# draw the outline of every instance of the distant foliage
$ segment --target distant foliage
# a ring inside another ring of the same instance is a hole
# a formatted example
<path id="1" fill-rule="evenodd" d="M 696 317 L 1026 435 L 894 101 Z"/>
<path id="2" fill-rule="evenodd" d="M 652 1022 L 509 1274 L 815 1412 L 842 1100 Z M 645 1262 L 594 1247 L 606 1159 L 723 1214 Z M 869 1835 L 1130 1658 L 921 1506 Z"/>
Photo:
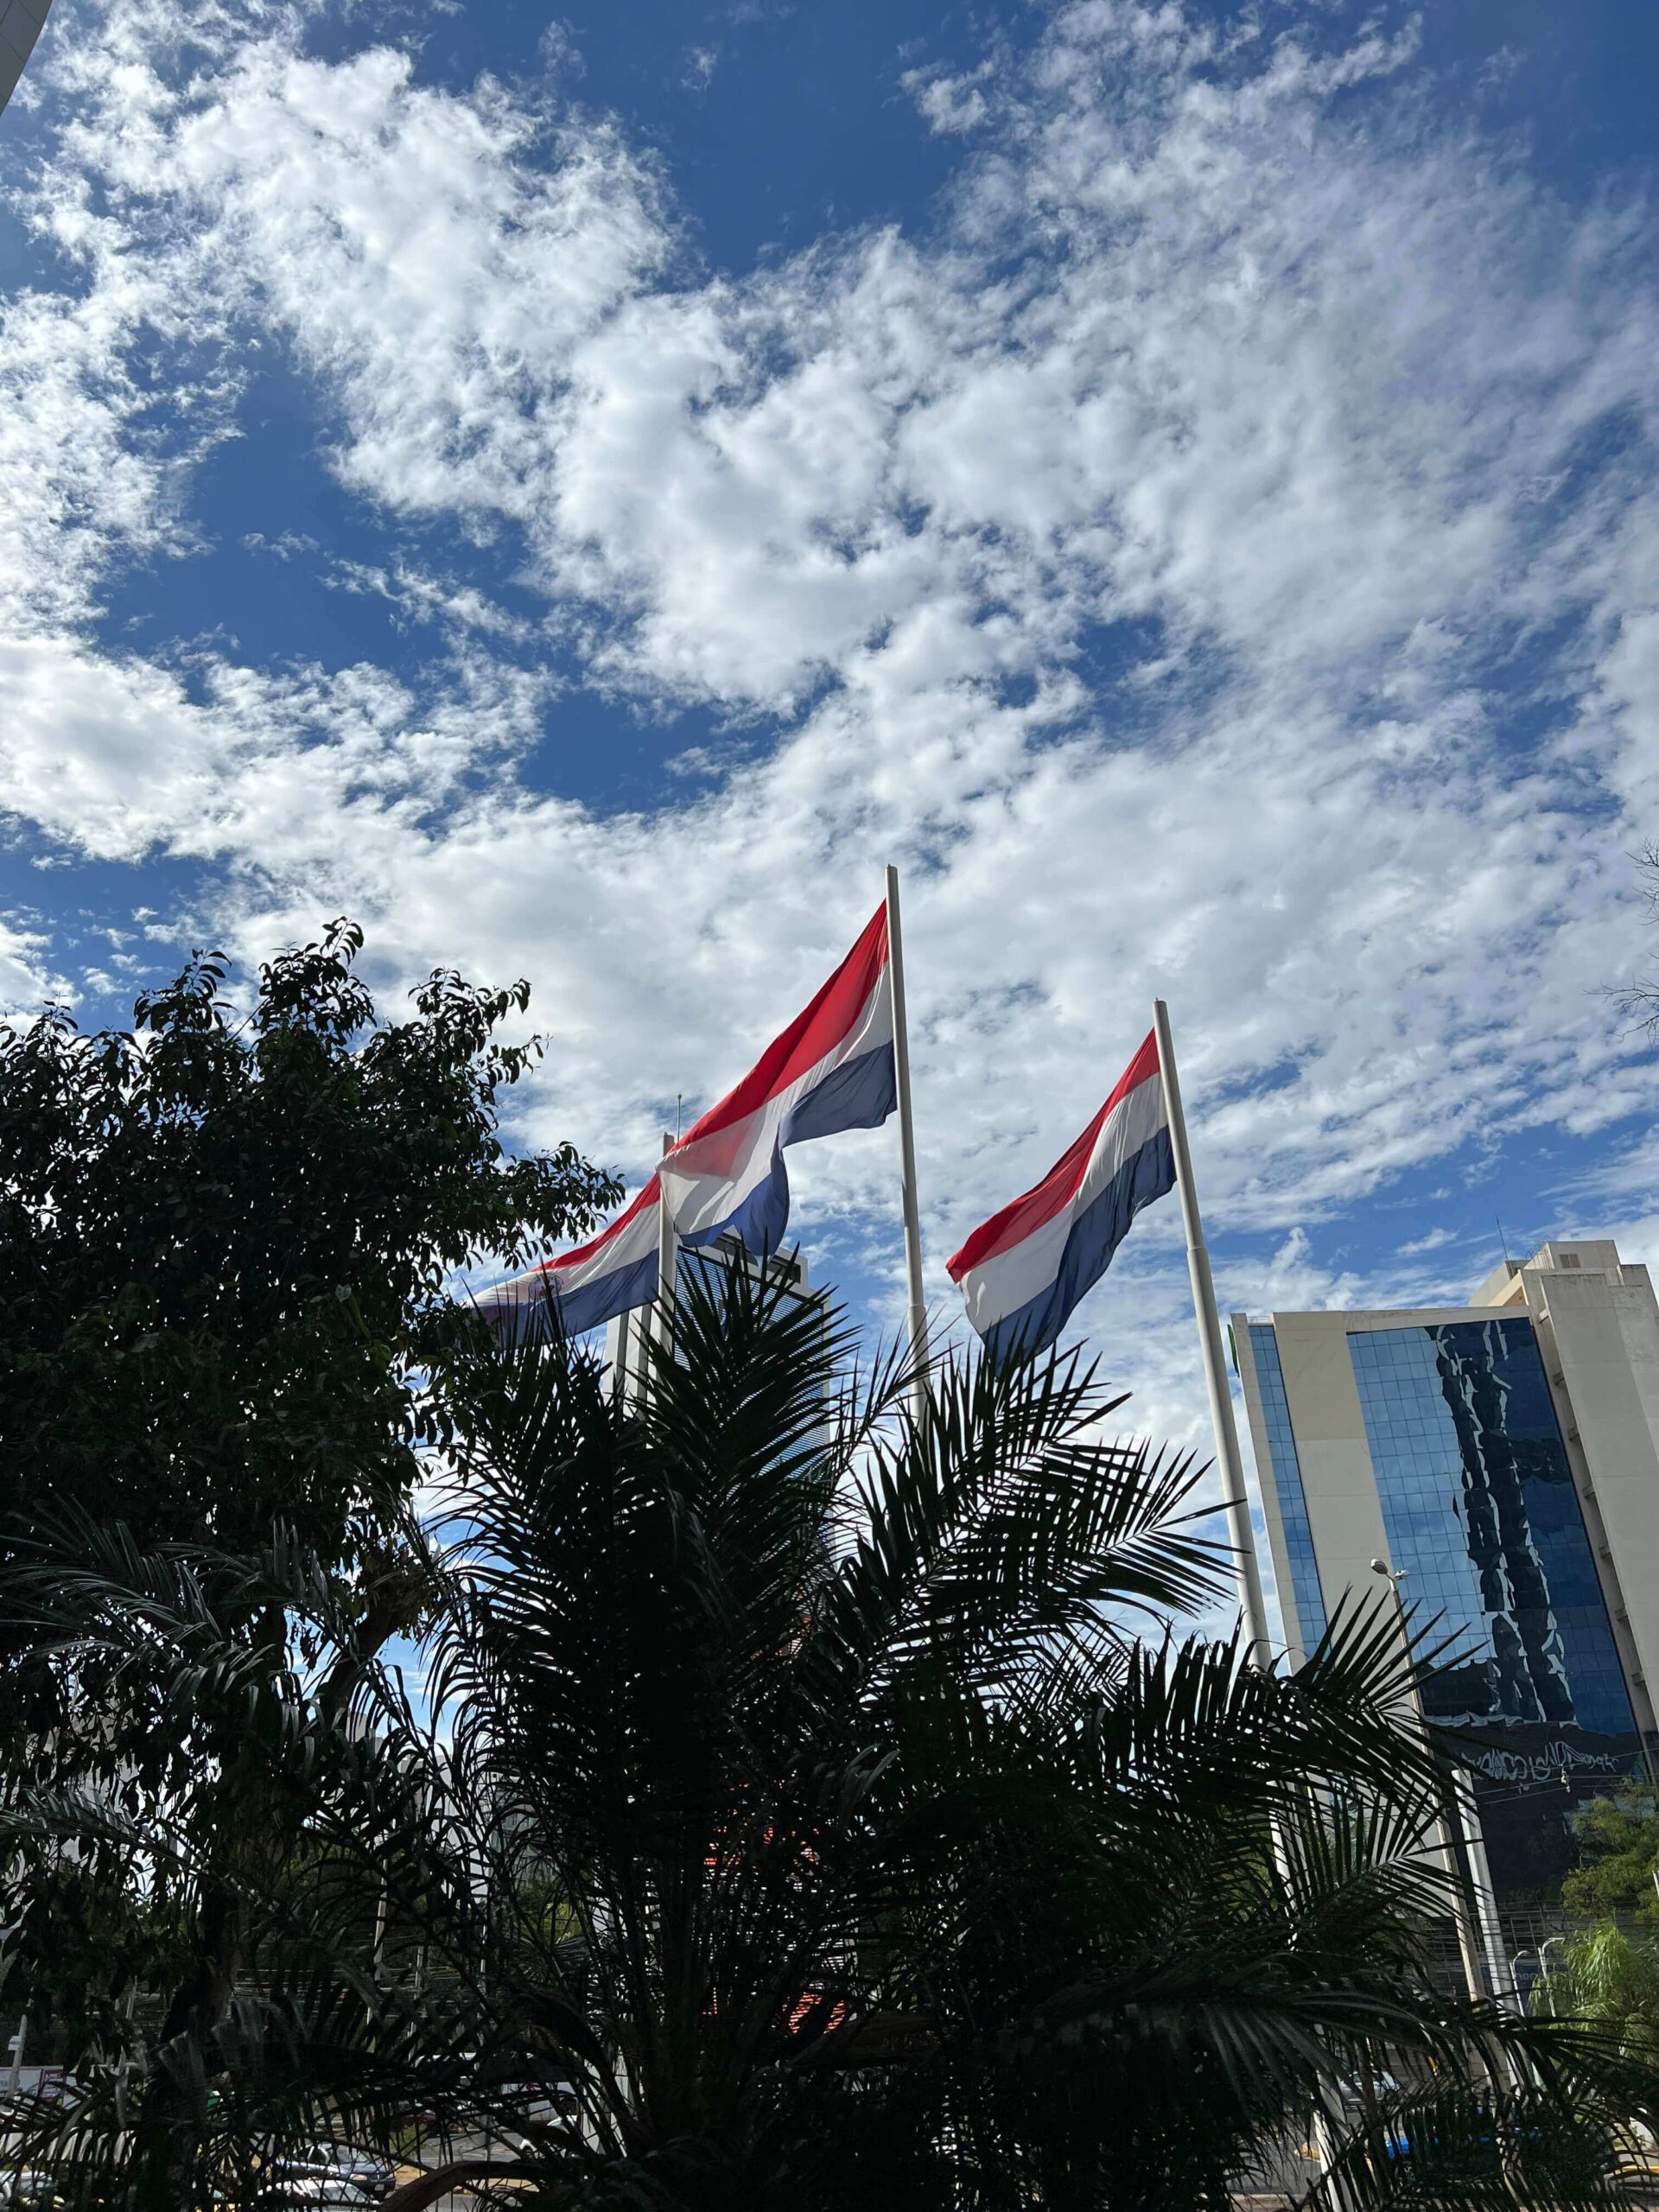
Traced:
<path id="1" fill-rule="evenodd" d="M 1634 1795 L 1592 1800 L 1575 1816 L 1571 1826 L 1583 1862 L 1563 1878 L 1562 1902 L 1567 1912 L 1588 1917 L 1618 1916 L 1653 1923 L 1659 1930 L 1659 1892 L 1655 1885 L 1656 1870 L 1659 1870 L 1659 1808 L 1652 1796 Z"/>

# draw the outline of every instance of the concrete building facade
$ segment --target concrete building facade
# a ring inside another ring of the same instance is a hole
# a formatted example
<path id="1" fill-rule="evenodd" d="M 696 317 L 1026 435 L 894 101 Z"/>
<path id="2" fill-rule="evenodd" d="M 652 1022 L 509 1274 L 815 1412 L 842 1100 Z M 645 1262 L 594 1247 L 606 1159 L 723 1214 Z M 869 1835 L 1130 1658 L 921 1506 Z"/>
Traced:
<path id="1" fill-rule="evenodd" d="M 45 22 L 50 0 L 0 0 L 0 110 L 3 110 L 22 74 Z"/>
<path id="2" fill-rule="evenodd" d="M 1235 1316 L 1233 1331 L 1287 1644 L 1294 1664 L 1314 1647 L 1337 1606 L 1391 1603 L 1372 1561 L 1404 1572 L 1402 1596 L 1456 1646 L 1426 1691 L 1430 1713 L 1471 1736 L 1496 1879 L 1510 1891 L 1548 1887 L 1569 1859 L 1565 1819 L 1574 1802 L 1654 1770 L 1654 1684 L 1659 1684 L 1659 1308 L 1646 1268 L 1624 1262 L 1611 1242 L 1560 1241 L 1497 1270 L 1462 1307 Z"/>

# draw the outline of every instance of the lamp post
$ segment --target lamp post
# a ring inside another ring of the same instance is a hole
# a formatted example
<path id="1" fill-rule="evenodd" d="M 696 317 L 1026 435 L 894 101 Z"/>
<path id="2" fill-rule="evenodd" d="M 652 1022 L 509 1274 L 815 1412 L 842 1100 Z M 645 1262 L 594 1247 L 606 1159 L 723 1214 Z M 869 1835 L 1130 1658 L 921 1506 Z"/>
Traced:
<path id="1" fill-rule="evenodd" d="M 1465 1825 L 1463 1802 L 1454 1777 L 1431 1831 L 1434 1848 L 1452 1878 L 1453 1916 L 1466 1987 L 1471 1999 L 1480 2003 L 1486 1996 L 1480 1951 L 1459 1858 L 1452 1842 L 1453 1828 L 1473 1871 L 1476 1864 Z M 1433 1745 L 1400 1586 L 1409 1570 L 1395 1570 L 1382 1559 L 1372 1559 L 1370 1568 L 1389 1584 L 1393 1598 L 1395 1619 L 1408 1658 L 1411 1701 L 1426 1749 Z M 1502 1965 L 1494 1913 L 1492 1927 L 1488 1933 L 1488 1956 L 1494 1998 L 1504 2005 L 1510 1980 Z"/>
<path id="2" fill-rule="evenodd" d="M 1548 1961 L 1548 1952 L 1554 1946 L 1565 1947 L 1566 1938 L 1560 1936 L 1543 1939 L 1539 1947 L 1540 1967 L 1540 1982 L 1551 2018 L 1557 2016 L 1557 2008 L 1554 1992 L 1550 1986 L 1550 1971 Z"/>

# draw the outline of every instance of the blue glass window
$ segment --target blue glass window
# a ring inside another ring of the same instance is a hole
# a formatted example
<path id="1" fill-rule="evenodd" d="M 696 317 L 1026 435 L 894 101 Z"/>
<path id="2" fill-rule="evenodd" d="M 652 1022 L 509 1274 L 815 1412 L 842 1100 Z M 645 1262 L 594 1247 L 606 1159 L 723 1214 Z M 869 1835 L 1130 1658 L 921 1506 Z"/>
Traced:
<path id="1" fill-rule="evenodd" d="M 1393 1566 L 1408 1571 L 1402 1593 L 1421 1617 L 1440 1615 L 1438 1634 L 1457 1641 L 1449 1665 L 1427 1685 L 1427 1704 L 1436 1717 L 1452 1722 L 1540 1724 L 1611 1736 L 1634 1732 L 1634 1717 L 1532 1325 L 1522 1318 L 1351 1332 L 1348 1338 Z"/>
<path id="2" fill-rule="evenodd" d="M 1249 1332 L 1279 1513 L 1290 1571 L 1295 1620 L 1285 1623 L 1305 1653 L 1311 1652 L 1325 1631 L 1327 1618 L 1313 1548 L 1312 1532 L 1274 1331 L 1270 1324 L 1252 1324 Z"/>

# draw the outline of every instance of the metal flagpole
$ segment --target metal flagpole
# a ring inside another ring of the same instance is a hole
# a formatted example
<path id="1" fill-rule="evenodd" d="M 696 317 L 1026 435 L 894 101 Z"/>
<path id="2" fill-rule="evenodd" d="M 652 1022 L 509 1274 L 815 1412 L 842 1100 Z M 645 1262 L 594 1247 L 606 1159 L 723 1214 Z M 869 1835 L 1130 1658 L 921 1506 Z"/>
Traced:
<path id="1" fill-rule="evenodd" d="M 901 1196 L 906 1262 L 908 1338 L 915 1371 L 915 1402 L 918 1414 L 925 1399 L 926 1356 L 926 1316 L 924 1292 L 904 979 L 898 870 L 890 864 L 886 870 L 886 902 L 888 944 L 888 965 L 893 1034 L 896 1096 L 901 1147 Z"/>
<path id="2" fill-rule="evenodd" d="M 659 1232 L 656 1335 L 665 1348 L 671 1327 L 671 1311 L 677 1287 L 677 1241 L 667 1185 L 659 1179 Z M 662 1156 L 664 1161 L 675 1146 L 676 1139 L 664 1131 L 662 1137 Z M 642 1357 L 646 1332 L 642 1325 Z M 642 1386 L 645 1382 L 646 1370 L 642 1367 Z"/>
<path id="3" fill-rule="evenodd" d="M 631 1310 L 626 1308 L 618 1318 L 617 1352 L 613 1378 L 613 1395 L 619 1403 L 627 1403 L 631 1353 L 632 1314 Z"/>
<path id="4" fill-rule="evenodd" d="M 1238 1601 L 1251 1664 L 1265 1673 L 1272 1668 L 1272 1652 L 1232 1403 L 1224 1366 L 1220 1324 L 1193 1177 L 1166 1004 L 1154 1001 L 1154 1024 L 1186 1243 L 1188 1264 L 1224 1502 L 1230 1522 Z M 1336 2153 L 1332 2119 L 1321 2098 L 1313 2113 L 1313 2145 L 1337 2206 L 1346 2208 L 1349 2194 L 1331 2174 Z M 1273 1853 L 1287 1892 L 1293 1882 L 1292 1863 L 1277 1815 L 1270 1822 Z"/>
<path id="5" fill-rule="evenodd" d="M 1194 1184 L 1166 1005 L 1161 999 L 1154 1001 L 1154 1028 L 1186 1243 L 1188 1267 L 1199 1332 L 1224 1502 L 1230 1521 L 1241 1614 L 1254 1663 L 1264 1669 L 1271 1665 L 1270 1639 L 1230 1393 L 1227 1381 L 1220 1324 Z"/>

